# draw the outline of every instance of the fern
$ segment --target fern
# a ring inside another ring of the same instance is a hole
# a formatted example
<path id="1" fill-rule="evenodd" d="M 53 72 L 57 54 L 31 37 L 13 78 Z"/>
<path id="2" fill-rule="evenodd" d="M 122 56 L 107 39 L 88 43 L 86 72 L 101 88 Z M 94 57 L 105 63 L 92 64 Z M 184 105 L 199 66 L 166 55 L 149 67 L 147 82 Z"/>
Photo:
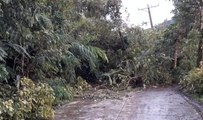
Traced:
<path id="1" fill-rule="evenodd" d="M 101 60 L 106 62 L 109 63 L 108 57 L 107 56 L 105 52 L 106 51 L 101 50 L 100 48 L 91 46 L 87 46 L 87 50 L 88 48 L 95 56 L 96 54 L 97 59 L 101 59 Z"/>
<path id="2" fill-rule="evenodd" d="M 70 46 L 70 50 L 77 58 L 82 60 L 88 62 L 89 65 L 92 70 L 93 70 L 97 67 L 99 66 L 99 61 L 101 60 L 107 62 L 108 62 L 108 60 L 107 56 L 104 51 L 96 47 L 90 46 L 85 46 L 81 44 L 77 43 L 73 43 L 71 47 Z"/>
<path id="3" fill-rule="evenodd" d="M 0 49 L 0 61 L 4 61 L 4 59 L 7 55 L 7 54 L 1 46 Z"/>
<path id="4" fill-rule="evenodd" d="M 45 30 L 46 29 L 51 29 L 53 26 L 51 21 L 46 15 L 40 14 L 36 14 L 35 17 L 36 21 L 37 21 L 41 28 Z"/>
<path id="5" fill-rule="evenodd" d="M 31 58 L 30 54 L 29 54 L 25 48 L 17 44 L 10 44 L 9 42 L 8 46 L 9 46 L 15 50 L 18 54 L 23 54 L 27 56 L 25 57 Z"/>
<path id="6" fill-rule="evenodd" d="M 66 79 L 67 78 L 68 78 L 68 82 L 73 83 L 75 82 L 76 76 L 75 69 L 76 67 L 80 67 L 80 60 L 73 55 L 69 50 L 68 52 L 61 57 L 61 59 L 64 65 L 64 68 L 62 69 Z"/>
<path id="7" fill-rule="evenodd" d="M 9 4 L 11 1 L 12 0 L 2 0 L 4 3 Z"/>
<path id="8" fill-rule="evenodd" d="M 0 65 L 0 82 L 5 81 L 7 82 L 7 79 L 9 74 L 4 65 Z"/>
<path id="9" fill-rule="evenodd" d="M 114 78 L 113 79 L 113 75 L 117 74 L 123 71 L 121 70 L 112 70 L 107 73 L 103 73 L 101 76 L 101 78 L 105 78 L 106 77 L 107 78 L 110 85 L 116 84 L 116 82 Z"/>

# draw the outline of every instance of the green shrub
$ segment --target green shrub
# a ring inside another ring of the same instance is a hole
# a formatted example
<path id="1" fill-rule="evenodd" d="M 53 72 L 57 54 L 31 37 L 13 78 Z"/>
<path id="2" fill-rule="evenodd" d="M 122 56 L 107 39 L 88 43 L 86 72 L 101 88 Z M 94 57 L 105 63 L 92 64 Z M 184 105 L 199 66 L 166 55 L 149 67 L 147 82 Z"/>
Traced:
<path id="1" fill-rule="evenodd" d="M 173 78 L 169 72 L 169 70 L 168 72 L 165 68 L 161 67 L 151 66 L 153 67 L 149 67 L 149 69 L 147 69 L 143 76 L 144 77 L 144 81 L 145 83 L 150 85 L 151 84 L 171 84 L 173 79 Z"/>
<path id="2" fill-rule="evenodd" d="M 55 100 L 55 105 L 59 104 L 65 101 L 69 101 L 69 100 L 73 99 L 73 88 L 67 85 L 68 86 L 55 85 L 57 86 L 53 86 L 54 91 L 56 99 Z"/>
<path id="3" fill-rule="evenodd" d="M 51 87 L 52 87 L 54 91 L 55 97 L 54 105 L 58 105 L 64 102 L 69 101 L 72 99 L 73 99 L 74 90 L 72 86 L 68 85 L 68 83 L 65 79 L 59 78 L 55 78 L 53 79 L 49 79 L 42 82 L 48 83 Z"/>
<path id="4" fill-rule="evenodd" d="M 55 99 L 56 97 L 54 104 L 54 105 L 58 105 L 62 103 L 67 102 L 73 99 L 74 95 L 76 96 L 80 95 L 78 96 L 82 95 L 82 93 L 86 90 L 87 90 L 91 87 L 83 78 L 79 76 L 76 80 L 76 82 L 73 86 L 73 84 L 68 84 L 67 80 L 61 78 L 57 78 L 45 81 L 43 81 L 47 83 L 53 88 L 55 95 Z"/>
<path id="5" fill-rule="evenodd" d="M 91 86 L 91 85 L 86 82 L 86 80 L 79 76 L 77 79 L 77 83 L 75 85 L 75 89 L 82 92 L 87 90 L 92 87 Z"/>
<path id="6" fill-rule="evenodd" d="M 180 82 L 181 88 L 182 88 L 184 92 L 186 92 L 194 94 L 202 94 L 203 92 L 203 70 L 202 70 L 198 68 L 194 68 L 196 69 L 192 69 L 188 74 L 184 76 L 182 80 Z"/>
<path id="7" fill-rule="evenodd" d="M 20 89 L 16 92 L 17 93 L 10 98 L 10 99 L 2 101 L 0 105 L 0 119 L 5 120 L 13 120 L 32 119 L 52 119 L 54 116 L 54 111 L 52 107 L 54 100 L 55 100 L 54 93 L 53 89 L 47 84 L 42 83 L 36 84 L 31 80 L 27 78 L 22 78 L 20 81 L 21 85 Z"/>

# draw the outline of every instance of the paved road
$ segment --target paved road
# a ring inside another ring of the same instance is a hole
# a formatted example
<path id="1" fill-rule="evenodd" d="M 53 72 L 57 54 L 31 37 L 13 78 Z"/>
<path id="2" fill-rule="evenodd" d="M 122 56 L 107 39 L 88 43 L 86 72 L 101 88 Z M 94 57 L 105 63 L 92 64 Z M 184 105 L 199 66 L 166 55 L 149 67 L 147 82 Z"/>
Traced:
<path id="1" fill-rule="evenodd" d="M 88 103 L 84 101 L 77 101 L 62 107 L 56 111 L 56 116 L 54 120 L 202 120 L 201 116 L 198 113 L 185 99 L 171 88 L 159 88 L 155 89 L 151 89 L 139 92 L 132 92 L 127 95 L 120 100 L 106 100 L 96 103 L 98 102 L 92 103 Z"/>

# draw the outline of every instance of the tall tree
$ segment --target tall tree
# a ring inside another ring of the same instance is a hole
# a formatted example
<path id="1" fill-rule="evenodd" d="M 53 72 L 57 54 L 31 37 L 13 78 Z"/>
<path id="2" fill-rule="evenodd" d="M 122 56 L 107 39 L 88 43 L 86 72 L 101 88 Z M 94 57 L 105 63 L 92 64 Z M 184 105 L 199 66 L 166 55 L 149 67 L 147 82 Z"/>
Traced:
<path id="1" fill-rule="evenodd" d="M 199 19 L 200 23 L 200 30 L 201 36 L 199 41 L 198 50 L 197 65 L 197 67 L 201 67 L 200 64 L 201 61 L 203 61 L 203 0 L 199 0 L 199 8 L 200 14 L 199 13 L 200 19 L 200 21 Z"/>
<path id="2" fill-rule="evenodd" d="M 196 30 L 200 32 L 201 34 L 201 27 L 202 11 L 201 13 L 202 5 L 202 1 L 200 0 L 174 0 L 174 2 L 175 10 L 173 11 L 175 15 L 174 18 L 177 24 L 177 28 L 179 35 L 178 35 L 179 37 L 175 39 L 179 39 L 180 44 L 180 48 L 183 49 L 184 47 L 188 47 L 185 44 L 189 37 L 190 32 Z M 198 43 L 199 43 L 197 53 L 196 66 L 199 67 L 200 62 L 202 59 L 202 37 L 200 36 L 198 41 L 195 42 Z M 195 38 L 194 40 L 196 40 Z"/>

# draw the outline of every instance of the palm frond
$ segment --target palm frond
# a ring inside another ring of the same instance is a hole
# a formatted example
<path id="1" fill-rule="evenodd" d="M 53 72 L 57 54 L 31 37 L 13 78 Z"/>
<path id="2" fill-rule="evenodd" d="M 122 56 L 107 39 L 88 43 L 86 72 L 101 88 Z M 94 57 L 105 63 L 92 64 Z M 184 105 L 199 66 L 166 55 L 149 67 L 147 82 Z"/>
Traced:
<path id="1" fill-rule="evenodd" d="M 114 85 L 112 84 L 116 83 L 114 77 L 113 79 L 113 75 L 117 74 L 123 71 L 121 70 L 112 70 L 107 73 L 100 74 L 102 75 L 99 77 L 104 78 L 106 77 L 108 80 L 110 85 Z"/>
<path id="2" fill-rule="evenodd" d="M 70 52 L 72 52 L 77 58 L 82 60 L 83 61 L 89 62 L 88 63 L 91 68 L 91 69 L 95 69 L 96 68 L 96 64 L 97 60 L 95 55 L 88 49 L 84 45 L 77 43 L 73 43 L 71 47 L 70 48 Z"/>
<path id="3" fill-rule="evenodd" d="M 0 49 L 0 61 L 4 61 L 4 59 L 7 55 L 7 54 L 1 46 Z"/>
<path id="4" fill-rule="evenodd" d="M 105 52 L 106 51 L 104 51 L 97 47 L 90 46 L 86 47 L 95 55 L 96 55 L 97 58 L 103 60 L 101 61 L 106 61 L 108 64 L 109 61 L 107 56 Z"/>
<path id="5" fill-rule="evenodd" d="M 29 54 L 25 48 L 17 44 L 10 44 L 10 43 L 7 45 L 14 49 L 17 53 L 21 54 L 25 54 L 27 56 L 25 57 L 31 58 L 30 54 Z"/>
<path id="6" fill-rule="evenodd" d="M 41 14 L 36 14 L 35 17 L 36 21 L 39 23 L 40 27 L 42 27 L 44 29 L 49 29 L 53 27 L 51 20 L 45 15 Z"/>
<path id="7" fill-rule="evenodd" d="M 74 54 L 77 58 L 82 60 L 88 62 L 89 65 L 91 69 L 95 69 L 98 65 L 100 60 L 108 62 L 108 60 L 107 56 L 104 51 L 99 48 L 90 46 L 85 46 L 81 44 L 77 43 L 72 43 L 72 45 L 69 50 Z"/>
<path id="8" fill-rule="evenodd" d="M 80 60 L 76 58 L 73 54 L 73 52 L 72 54 L 69 50 L 65 55 L 62 56 L 62 59 L 63 63 L 64 63 L 69 66 L 73 66 L 73 67 L 81 65 L 80 64 Z"/>
<path id="9" fill-rule="evenodd" d="M 8 71 L 7 71 L 5 66 L 4 65 L 0 65 L 0 82 L 5 81 L 7 82 L 7 78 L 9 74 Z"/>
<path id="10" fill-rule="evenodd" d="M 11 0 L 2 0 L 3 2 L 7 4 L 11 2 Z"/>
<path id="11" fill-rule="evenodd" d="M 64 64 L 64 65 L 63 69 L 62 69 L 66 79 L 67 79 L 69 83 L 75 83 L 76 77 L 75 69 L 76 67 L 80 67 L 81 63 L 80 65 L 80 60 L 73 55 L 69 50 L 67 53 L 63 55 L 61 59 L 63 64 Z"/>

